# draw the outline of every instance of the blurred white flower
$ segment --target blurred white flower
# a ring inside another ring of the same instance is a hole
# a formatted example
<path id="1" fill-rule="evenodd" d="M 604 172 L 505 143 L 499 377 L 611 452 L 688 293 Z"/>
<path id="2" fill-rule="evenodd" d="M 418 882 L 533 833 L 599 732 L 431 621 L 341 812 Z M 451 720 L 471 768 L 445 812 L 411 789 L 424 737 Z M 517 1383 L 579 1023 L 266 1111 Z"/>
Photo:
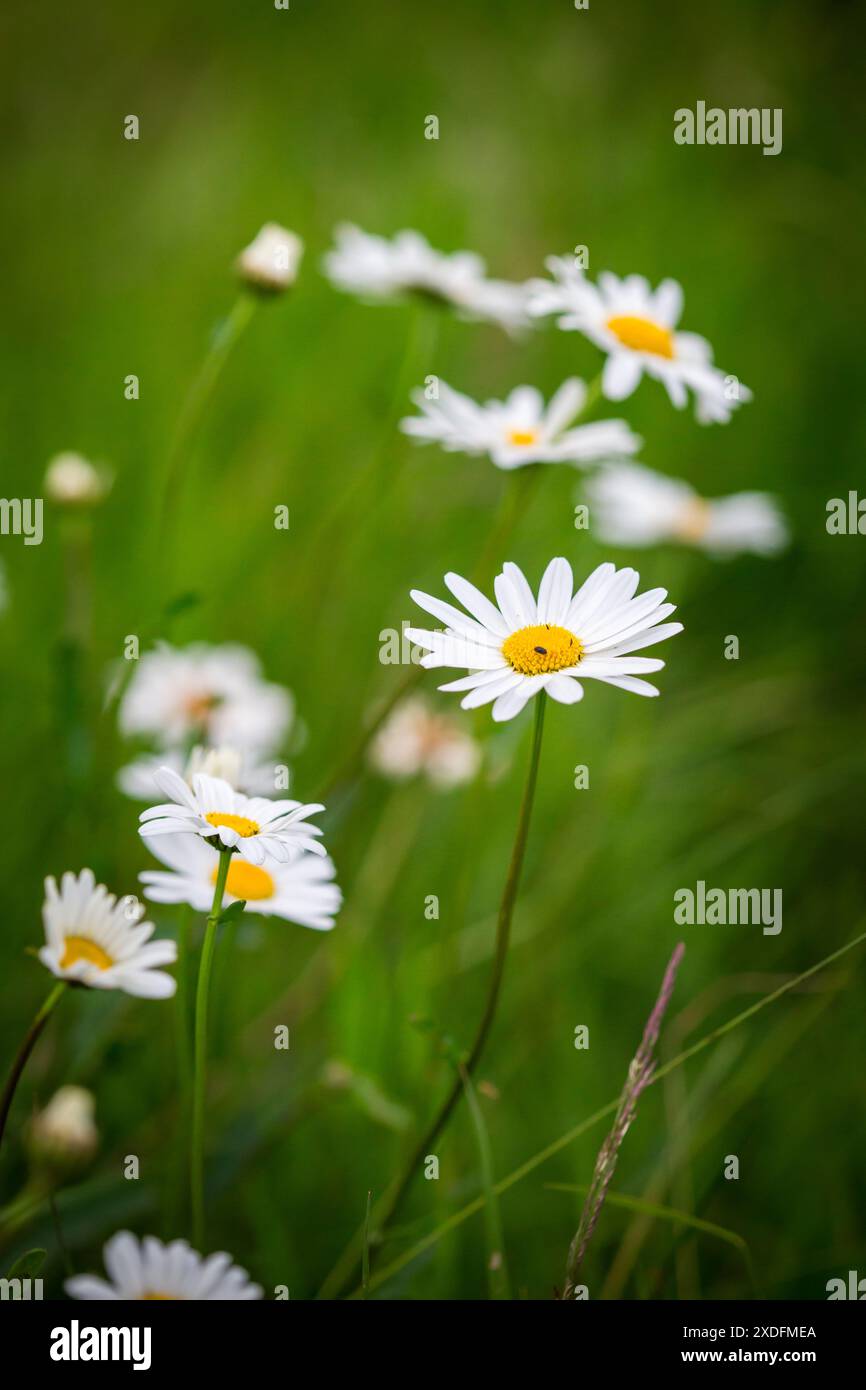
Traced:
<path id="1" fill-rule="evenodd" d="M 583 408 L 588 390 L 583 382 L 574 378 L 565 381 L 546 405 L 542 393 L 532 386 L 516 387 L 503 402 L 492 400 L 482 405 L 440 381 L 438 385 L 438 399 L 429 399 L 422 388 L 412 392 L 412 399 L 423 414 L 401 420 L 401 430 L 422 442 L 436 441 L 446 450 L 475 455 L 486 453 L 498 468 L 509 470 L 539 462 L 581 465 L 633 455 L 642 443 L 623 420 L 613 419 L 567 428 Z"/>
<path id="2" fill-rule="evenodd" d="M 448 789 L 472 780 L 481 764 L 481 749 L 454 718 L 434 710 L 423 697 L 413 697 L 402 702 L 387 719 L 371 744 L 369 756 L 372 766 L 386 777 L 397 780 L 409 779 L 423 772 L 438 789 Z"/>
<path id="3" fill-rule="evenodd" d="M 96 885 L 92 871 L 86 868 L 77 876 L 70 872 L 63 873 L 59 890 L 53 876 L 45 880 L 46 895 L 43 910 L 46 944 L 38 953 L 41 961 L 56 977 L 92 988 L 122 990 L 129 994 L 146 998 L 167 998 L 175 993 L 176 981 L 157 967 L 173 963 L 177 954 L 176 943 L 166 939 L 150 942 L 154 929 L 153 923 L 142 921 L 144 906 L 130 897 L 119 901 L 102 885 Z"/>
<path id="4" fill-rule="evenodd" d="M 660 588 L 634 598 L 640 575 L 630 568 L 619 570 L 610 562 L 598 566 L 575 594 L 571 565 L 559 556 L 547 565 L 536 599 L 521 569 L 507 562 L 495 582 L 496 606 L 467 580 L 453 573 L 445 574 L 445 584 L 471 616 L 438 598 L 413 590 L 413 601 L 447 625 L 444 632 L 408 628 L 407 638 L 427 651 L 420 664 L 427 668 L 448 666 L 468 669 L 470 674 L 441 686 L 441 690 L 466 692 L 461 707 L 469 709 L 493 702 L 492 718 L 499 722 L 513 719 L 533 696 L 544 690 L 556 701 L 570 706 L 583 698 L 583 687 L 576 678 L 597 679 L 640 695 L 655 696 L 660 692 L 639 676 L 663 668 L 664 661 L 630 655 L 682 631 L 682 623 L 662 623 L 676 609 Z"/>
<path id="5" fill-rule="evenodd" d="M 254 240 L 240 254 L 236 263 L 236 269 L 242 280 L 255 289 L 272 293 L 278 293 L 287 289 L 295 283 L 304 247 L 299 237 L 276 223 L 268 222 L 261 229 Z"/>
<path id="6" fill-rule="evenodd" d="M 76 1085 L 67 1085 L 60 1088 L 45 1107 L 37 1112 L 31 1123 L 28 1135 L 28 1143 L 34 1158 L 52 1165 L 75 1166 L 86 1162 L 95 1154 L 100 1136 L 94 1120 L 95 1099 L 90 1091 Z"/>
<path id="7" fill-rule="evenodd" d="M 725 422 L 739 404 L 752 398 L 749 389 L 714 367 L 711 346 L 702 336 L 675 330 L 683 308 L 683 293 L 679 283 L 666 278 L 654 291 L 645 277 L 633 274 L 622 279 L 608 272 L 601 273 L 595 286 L 569 258 L 551 257 L 546 263 L 554 280 L 529 282 L 529 311 L 533 316 L 556 315 L 559 328 L 580 331 L 607 354 L 602 380 L 603 392 L 610 400 L 622 400 L 632 395 L 644 373 L 662 382 L 674 407 L 685 407 L 690 389 L 695 394 L 697 419 L 702 423 Z"/>
<path id="8" fill-rule="evenodd" d="M 75 1276 L 66 1280 L 65 1289 L 70 1298 L 81 1300 L 118 1301 L 249 1301 L 263 1298 L 263 1288 L 252 1283 L 245 1270 L 233 1264 L 229 1255 L 222 1252 L 203 1257 L 181 1239 L 167 1244 L 150 1235 L 140 1240 L 129 1232 L 120 1231 L 105 1244 L 103 1255 L 108 1281 L 89 1275 Z"/>
<path id="9" fill-rule="evenodd" d="M 237 790 L 251 796 L 271 796 L 277 789 L 277 772 L 283 772 L 286 765 L 266 760 L 255 762 L 234 749 L 225 746 L 215 749 L 206 748 L 196 745 L 187 760 L 180 751 L 167 751 L 159 755 L 144 755 L 119 770 L 116 782 L 123 793 L 136 800 L 153 801 L 160 791 L 154 775 L 165 765 L 183 777 L 191 787 L 194 775 L 200 771 L 213 776 L 219 776 Z"/>
<path id="10" fill-rule="evenodd" d="M 226 902 L 245 900 L 247 912 L 278 917 L 315 930 L 331 930 L 343 896 L 334 880 L 336 871 L 332 859 L 306 853 L 287 864 L 269 862 L 267 867 L 252 864 L 235 855 L 230 862 L 225 890 Z M 170 871 L 147 870 L 140 875 L 146 898 L 158 903 L 188 903 L 195 911 L 208 912 L 212 903 L 219 858 L 218 850 L 197 836 L 178 833 L 149 839 L 149 849 Z"/>
<path id="11" fill-rule="evenodd" d="M 747 552 L 768 555 L 782 550 L 790 540 L 787 524 L 774 498 L 767 493 L 747 492 L 704 500 L 688 483 L 661 475 L 639 464 L 609 464 L 585 485 L 585 493 L 590 505 L 593 530 L 599 539 L 610 544 L 644 546 L 670 541 L 693 546 L 717 555 Z"/>
<path id="12" fill-rule="evenodd" d="M 192 741 L 233 747 L 245 755 L 266 755 L 284 739 L 293 717 L 293 700 L 288 690 L 262 680 L 258 659 L 247 648 L 232 644 L 213 646 L 201 643 L 178 649 L 163 643 L 141 657 L 119 707 L 119 724 L 126 736 L 149 736 L 162 748 L 188 747 Z"/>
<path id="13" fill-rule="evenodd" d="M 474 253 L 463 251 L 448 255 L 434 250 L 419 232 L 408 230 L 398 232 L 392 240 L 369 234 L 349 223 L 335 229 L 336 246 L 324 258 L 324 270 L 336 287 L 372 301 L 386 301 L 416 295 L 449 305 L 465 318 L 494 321 L 510 332 L 528 325 L 525 286 L 487 278 L 485 262 Z"/>
<path id="14" fill-rule="evenodd" d="M 78 453 L 64 452 L 57 455 L 49 462 L 44 479 L 44 489 L 48 499 L 59 505 L 84 507 L 95 505 L 102 501 L 111 489 L 113 479 L 109 471 L 103 467 L 98 467 Z"/>
<path id="15" fill-rule="evenodd" d="M 283 864 L 307 851 L 324 856 L 326 851 L 316 838 L 323 833 L 319 827 L 308 823 L 307 818 L 325 808 L 320 804 L 303 804 L 295 800 L 273 801 L 263 797 L 248 797 L 236 791 L 223 779 L 196 773 L 191 789 L 177 773 L 164 766 L 156 774 L 157 788 L 171 800 L 150 808 L 140 815 L 139 833 L 145 838 L 179 832 L 196 834 L 206 839 L 217 839 L 221 848 L 236 850 L 250 864 L 261 865 L 269 858 Z"/>

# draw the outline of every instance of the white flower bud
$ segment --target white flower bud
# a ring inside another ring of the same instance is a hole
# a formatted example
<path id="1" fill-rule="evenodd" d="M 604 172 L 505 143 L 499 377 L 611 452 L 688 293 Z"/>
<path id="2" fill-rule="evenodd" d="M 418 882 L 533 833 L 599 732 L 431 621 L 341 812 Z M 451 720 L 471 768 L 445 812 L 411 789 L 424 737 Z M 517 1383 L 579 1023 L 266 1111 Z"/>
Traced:
<path id="1" fill-rule="evenodd" d="M 50 462 L 45 475 L 44 486 L 46 494 L 51 501 L 64 506 L 88 506 L 97 504 L 103 500 L 110 490 L 112 479 L 107 470 L 98 468 L 84 457 L 73 452 L 65 452 L 55 456 Z"/>
<path id="2" fill-rule="evenodd" d="M 265 292 L 278 293 L 290 288 L 295 282 L 304 247 L 299 237 L 275 223 L 266 223 L 251 244 L 245 248 L 237 259 L 236 268 L 240 277 L 251 287 Z"/>
<path id="3" fill-rule="evenodd" d="M 31 1150 L 35 1156 L 50 1163 L 73 1166 L 87 1162 L 96 1151 L 99 1135 L 94 1120 L 95 1100 L 90 1092 L 78 1086 L 69 1085 L 61 1087 L 44 1109 L 38 1112 L 32 1122 L 29 1136 Z"/>

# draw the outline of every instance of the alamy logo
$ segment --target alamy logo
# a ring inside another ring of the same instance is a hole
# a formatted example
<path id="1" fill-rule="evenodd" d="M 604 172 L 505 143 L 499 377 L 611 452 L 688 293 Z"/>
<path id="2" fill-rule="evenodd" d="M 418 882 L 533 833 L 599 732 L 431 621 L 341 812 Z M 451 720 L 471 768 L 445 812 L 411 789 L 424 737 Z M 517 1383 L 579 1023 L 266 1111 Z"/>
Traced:
<path id="1" fill-rule="evenodd" d="M 132 1361 L 134 1370 L 148 1370 L 151 1365 L 151 1327 L 80 1327 L 78 1320 L 73 1319 L 69 1327 L 55 1327 L 51 1333 L 50 1358 L 57 1361 Z"/>
<path id="2" fill-rule="evenodd" d="M 0 1278 L 0 1301 L 10 1300 L 19 1301 L 43 1300 L 43 1279 L 20 1278 Z"/>
<path id="3" fill-rule="evenodd" d="M 866 1278 L 860 1278 L 858 1272 L 854 1270 L 849 1270 L 847 1282 L 842 1278 L 834 1278 L 825 1283 L 829 1301 L 848 1300 L 866 1301 Z"/>
<path id="4" fill-rule="evenodd" d="M 674 139 L 677 144 L 739 145 L 750 144 L 763 146 L 763 154 L 773 156 L 779 154 L 782 148 L 782 108 L 708 108 L 703 100 L 697 102 L 695 112 L 688 108 L 680 108 L 674 112 Z"/>
<path id="5" fill-rule="evenodd" d="M 704 881 L 698 881 L 694 889 L 682 888 L 674 892 L 674 921 L 679 925 L 707 924 L 763 925 L 763 935 L 776 935 L 782 930 L 782 889 L 735 889 L 707 888 Z"/>
<path id="6" fill-rule="evenodd" d="M 43 539 L 43 502 L 42 498 L 32 499 L 0 499 L 0 534 L 23 536 L 25 545 L 40 545 Z"/>

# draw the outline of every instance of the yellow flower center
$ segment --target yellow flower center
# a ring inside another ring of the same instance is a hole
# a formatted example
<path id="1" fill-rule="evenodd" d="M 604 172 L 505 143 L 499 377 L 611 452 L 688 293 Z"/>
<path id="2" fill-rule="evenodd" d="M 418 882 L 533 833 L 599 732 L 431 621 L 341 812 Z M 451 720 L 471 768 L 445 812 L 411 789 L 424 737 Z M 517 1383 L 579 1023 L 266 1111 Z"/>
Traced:
<path id="1" fill-rule="evenodd" d="M 65 938 L 65 948 L 60 963 L 61 968 L 65 969 L 83 960 L 96 966 L 101 970 L 107 970 L 114 964 L 114 960 L 98 945 L 90 939 L 79 936 L 72 935 Z"/>
<path id="2" fill-rule="evenodd" d="M 682 540 L 688 542 L 698 542 L 705 536 L 710 520 L 710 505 L 703 499 L 698 497 L 690 500 L 683 509 L 677 521 L 675 528 L 676 535 Z"/>
<path id="3" fill-rule="evenodd" d="M 212 812 L 207 814 L 205 818 L 215 828 L 224 827 L 236 831 L 241 838 L 248 838 L 259 833 L 260 827 L 258 823 L 251 819 L 237 815 Z"/>
<path id="4" fill-rule="evenodd" d="M 511 445 L 519 447 L 528 447 L 537 442 L 538 434 L 536 430 L 515 430 L 508 431 L 508 441 Z"/>
<path id="5" fill-rule="evenodd" d="M 235 898 L 247 901 L 257 901 L 269 899 L 275 895 L 275 885 L 273 877 L 263 868 L 253 865 L 234 856 L 229 866 L 226 884 L 226 892 Z M 211 883 L 216 884 L 217 867 L 211 872 Z"/>
<path id="6" fill-rule="evenodd" d="M 144 1293 L 140 1297 L 140 1301 L 183 1301 L 178 1296 L 170 1294 L 154 1291 L 149 1291 Z"/>
<path id="7" fill-rule="evenodd" d="M 577 665 L 583 652 L 582 643 L 573 633 L 557 625 L 542 624 L 524 627 L 510 635 L 502 645 L 502 652 L 513 669 L 526 676 L 554 672 Z"/>
<path id="8" fill-rule="evenodd" d="M 611 317 L 607 323 L 607 327 L 619 340 L 624 346 L 634 351 L 647 353 L 671 359 L 675 356 L 673 335 L 670 330 L 647 319 L 628 315 Z"/>

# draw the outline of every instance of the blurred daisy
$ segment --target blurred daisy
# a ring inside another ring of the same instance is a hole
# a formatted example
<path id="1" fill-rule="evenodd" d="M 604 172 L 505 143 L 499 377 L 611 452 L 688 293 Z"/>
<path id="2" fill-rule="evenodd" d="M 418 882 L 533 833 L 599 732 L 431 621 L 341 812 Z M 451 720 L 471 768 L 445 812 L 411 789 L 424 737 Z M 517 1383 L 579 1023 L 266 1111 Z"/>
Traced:
<path id="1" fill-rule="evenodd" d="M 515 388 L 504 402 L 490 401 L 482 406 L 440 381 L 437 400 L 428 399 L 422 388 L 412 393 L 412 399 L 423 414 L 400 421 L 402 431 L 424 442 L 436 441 L 447 451 L 459 451 L 473 455 L 486 453 L 500 469 L 513 469 L 538 462 L 564 462 L 578 465 L 632 455 L 639 449 L 641 441 L 622 420 L 608 420 L 567 428 L 584 407 L 587 395 L 586 384 L 575 378 L 565 381 L 547 404 L 538 389 L 527 385 Z"/>
<path id="2" fill-rule="evenodd" d="M 766 493 L 746 492 L 715 499 L 703 499 L 688 483 L 660 475 L 638 464 L 610 464 L 585 486 L 595 532 L 600 539 L 611 544 L 643 546 L 674 541 L 716 554 L 755 553 L 767 555 L 781 551 L 789 542 L 788 526 L 774 498 Z"/>
<path id="3" fill-rule="evenodd" d="M 70 872 L 63 873 L 59 890 L 53 876 L 45 880 L 46 896 L 42 910 L 47 944 L 38 953 L 41 961 L 56 977 L 92 988 L 122 990 L 131 995 L 147 998 L 167 998 L 175 993 L 176 981 L 157 967 L 174 963 L 177 954 L 175 942 L 165 939 L 149 941 L 155 929 L 152 923 L 142 920 L 145 907 L 130 897 L 119 901 L 102 885 L 96 885 L 92 871 L 86 868 L 77 876 Z"/>
<path id="4" fill-rule="evenodd" d="M 449 572 L 443 581 L 470 616 L 450 604 L 418 591 L 411 591 L 415 603 L 446 624 L 445 632 L 408 628 L 407 637 L 428 652 L 420 664 L 426 667 L 465 667 L 471 674 L 441 686 L 441 690 L 466 692 L 461 706 L 468 709 L 492 702 L 493 720 L 504 721 L 516 716 L 532 696 L 543 690 L 560 703 L 573 705 L 583 697 L 583 687 L 575 677 L 597 679 L 641 695 L 658 695 L 657 688 L 639 677 L 663 668 L 663 661 L 630 655 L 682 631 L 682 623 L 664 623 L 676 606 L 665 602 L 666 590 L 657 588 L 635 598 L 639 575 L 634 569 L 617 570 L 611 562 L 600 565 L 574 594 L 571 565 L 562 557 L 551 560 L 542 578 L 537 600 L 519 566 L 507 562 L 495 581 L 496 605 L 466 579 Z"/>
<path id="5" fill-rule="evenodd" d="M 71 1298 L 81 1300 L 120 1301 L 246 1301 L 264 1298 L 262 1287 L 252 1283 L 245 1270 L 233 1264 L 229 1255 L 222 1251 L 205 1258 L 192 1249 L 185 1240 L 177 1240 L 167 1244 L 150 1235 L 140 1240 L 129 1232 L 120 1231 L 105 1244 L 103 1255 L 108 1281 L 89 1275 L 74 1276 L 66 1281 L 65 1290 Z"/>
<path id="6" fill-rule="evenodd" d="M 466 318 L 493 321 L 510 331 L 526 326 L 529 322 L 525 306 L 526 292 L 524 286 L 486 278 L 485 262 L 474 253 L 463 251 L 448 255 L 434 250 L 420 233 L 409 230 L 401 231 L 391 240 L 364 232 L 356 226 L 346 223 L 335 230 L 336 247 L 324 257 L 325 272 L 336 287 L 372 301 L 388 301 L 414 295 L 450 306 Z"/>
<path id="7" fill-rule="evenodd" d="M 290 863 L 259 866 L 235 856 L 230 861 L 225 892 L 226 903 L 243 899 L 247 912 L 278 917 L 317 930 L 331 930 L 343 897 L 335 881 L 335 866 L 329 857 L 304 854 Z M 152 901 L 162 903 L 188 903 L 195 911 L 208 912 L 212 903 L 219 859 L 217 850 L 195 835 L 166 835 L 149 841 L 150 850 L 170 871 L 145 871 L 140 876 L 145 896 Z"/>
<path id="8" fill-rule="evenodd" d="M 121 791 L 135 800 L 152 801 L 160 791 L 155 775 L 164 765 L 183 777 L 190 787 L 196 773 L 201 772 L 222 778 L 235 789 L 251 796 L 260 795 L 269 796 L 275 791 L 278 768 L 283 769 L 285 765 L 267 761 L 257 762 L 228 746 L 212 749 L 197 745 L 186 760 L 181 752 L 168 751 L 159 755 L 145 755 L 122 768 L 117 775 L 117 782 Z"/>
<path id="9" fill-rule="evenodd" d="M 48 465 L 43 484 L 47 497 L 59 506 L 82 507 L 93 506 L 104 500 L 111 488 L 113 480 L 111 473 L 103 467 L 98 467 L 81 455 L 74 452 L 64 452 L 53 457 Z"/>
<path id="10" fill-rule="evenodd" d="M 751 399 L 751 392 L 713 366 L 711 346 L 703 337 L 675 330 L 683 308 L 683 291 L 677 282 L 666 278 L 654 291 L 645 277 L 633 274 L 622 279 L 608 272 L 601 273 L 595 286 L 568 259 L 553 257 L 546 262 L 554 281 L 532 281 L 529 286 L 529 312 L 536 316 L 554 314 L 561 329 L 580 331 L 607 354 L 602 380 L 603 393 L 611 400 L 622 400 L 632 395 L 644 373 L 662 382 L 675 408 L 685 407 L 690 389 L 696 397 L 698 419 L 703 423 L 727 420 L 738 404 Z"/>
<path id="11" fill-rule="evenodd" d="M 127 736 L 151 736 L 161 747 L 189 746 L 192 741 L 235 747 L 245 753 L 267 752 L 280 743 L 290 726 L 294 705 L 288 690 L 262 680 L 258 659 L 247 648 L 232 644 L 217 646 L 196 643 L 182 650 L 163 644 L 140 658 L 119 710 L 120 729 Z"/>
<path id="12" fill-rule="evenodd" d="M 270 221 L 263 226 L 254 240 L 240 254 L 236 263 L 236 270 L 241 279 L 253 289 L 269 294 L 277 294 L 289 288 L 295 283 L 304 247 L 301 238 L 277 224 Z"/>
<path id="13" fill-rule="evenodd" d="M 326 851 L 316 838 L 322 833 L 319 827 L 306 823 L 308 817 L 324 809 L 321 804 L 302 804 L 294 799 L 276 802 L 260 797 L 248 797 L 236 791 L 223 779 L 200 774 L 194 775 L 192 788 L 170 768 L 162 766 L 156 774 L 157 786 L 171 801 L 149 808 L 140 815 L 140 833 L 144 838 L 176 832 L 191 832 L 208 839 L 216 838 L 221 848 L 235 849 L 249 864 L 262 865 L 268 858 L 284 864 L 306 850 L 324 856 Z"/>
<path id="14" fill-rule="evenodd" d="M 28 1135 L 28 1145 L 32 1154 L 36 1159 L 51 1165 L 75 1166 L 85 1163 L 96 1153 L 99 1137 L 94 1118 L 96 1100 L 91 1092 L 79 1086 L 68 1085 L 60 1088 L 45 1107 L 37 1112 L 31 1123 Z"/>
<path id="15" fill-rule="evenodd" d="M 439 789 L 448 789 L 472 780 L 481 764 L 481 749 L 454 718 L 435 711 L 422 697 L 414 697 L 401 703 L 384 724 L 371 744 L 370 761 L 373 767 L 386 777 L 397 780 L 407 779 L 423 773 Z"/>

